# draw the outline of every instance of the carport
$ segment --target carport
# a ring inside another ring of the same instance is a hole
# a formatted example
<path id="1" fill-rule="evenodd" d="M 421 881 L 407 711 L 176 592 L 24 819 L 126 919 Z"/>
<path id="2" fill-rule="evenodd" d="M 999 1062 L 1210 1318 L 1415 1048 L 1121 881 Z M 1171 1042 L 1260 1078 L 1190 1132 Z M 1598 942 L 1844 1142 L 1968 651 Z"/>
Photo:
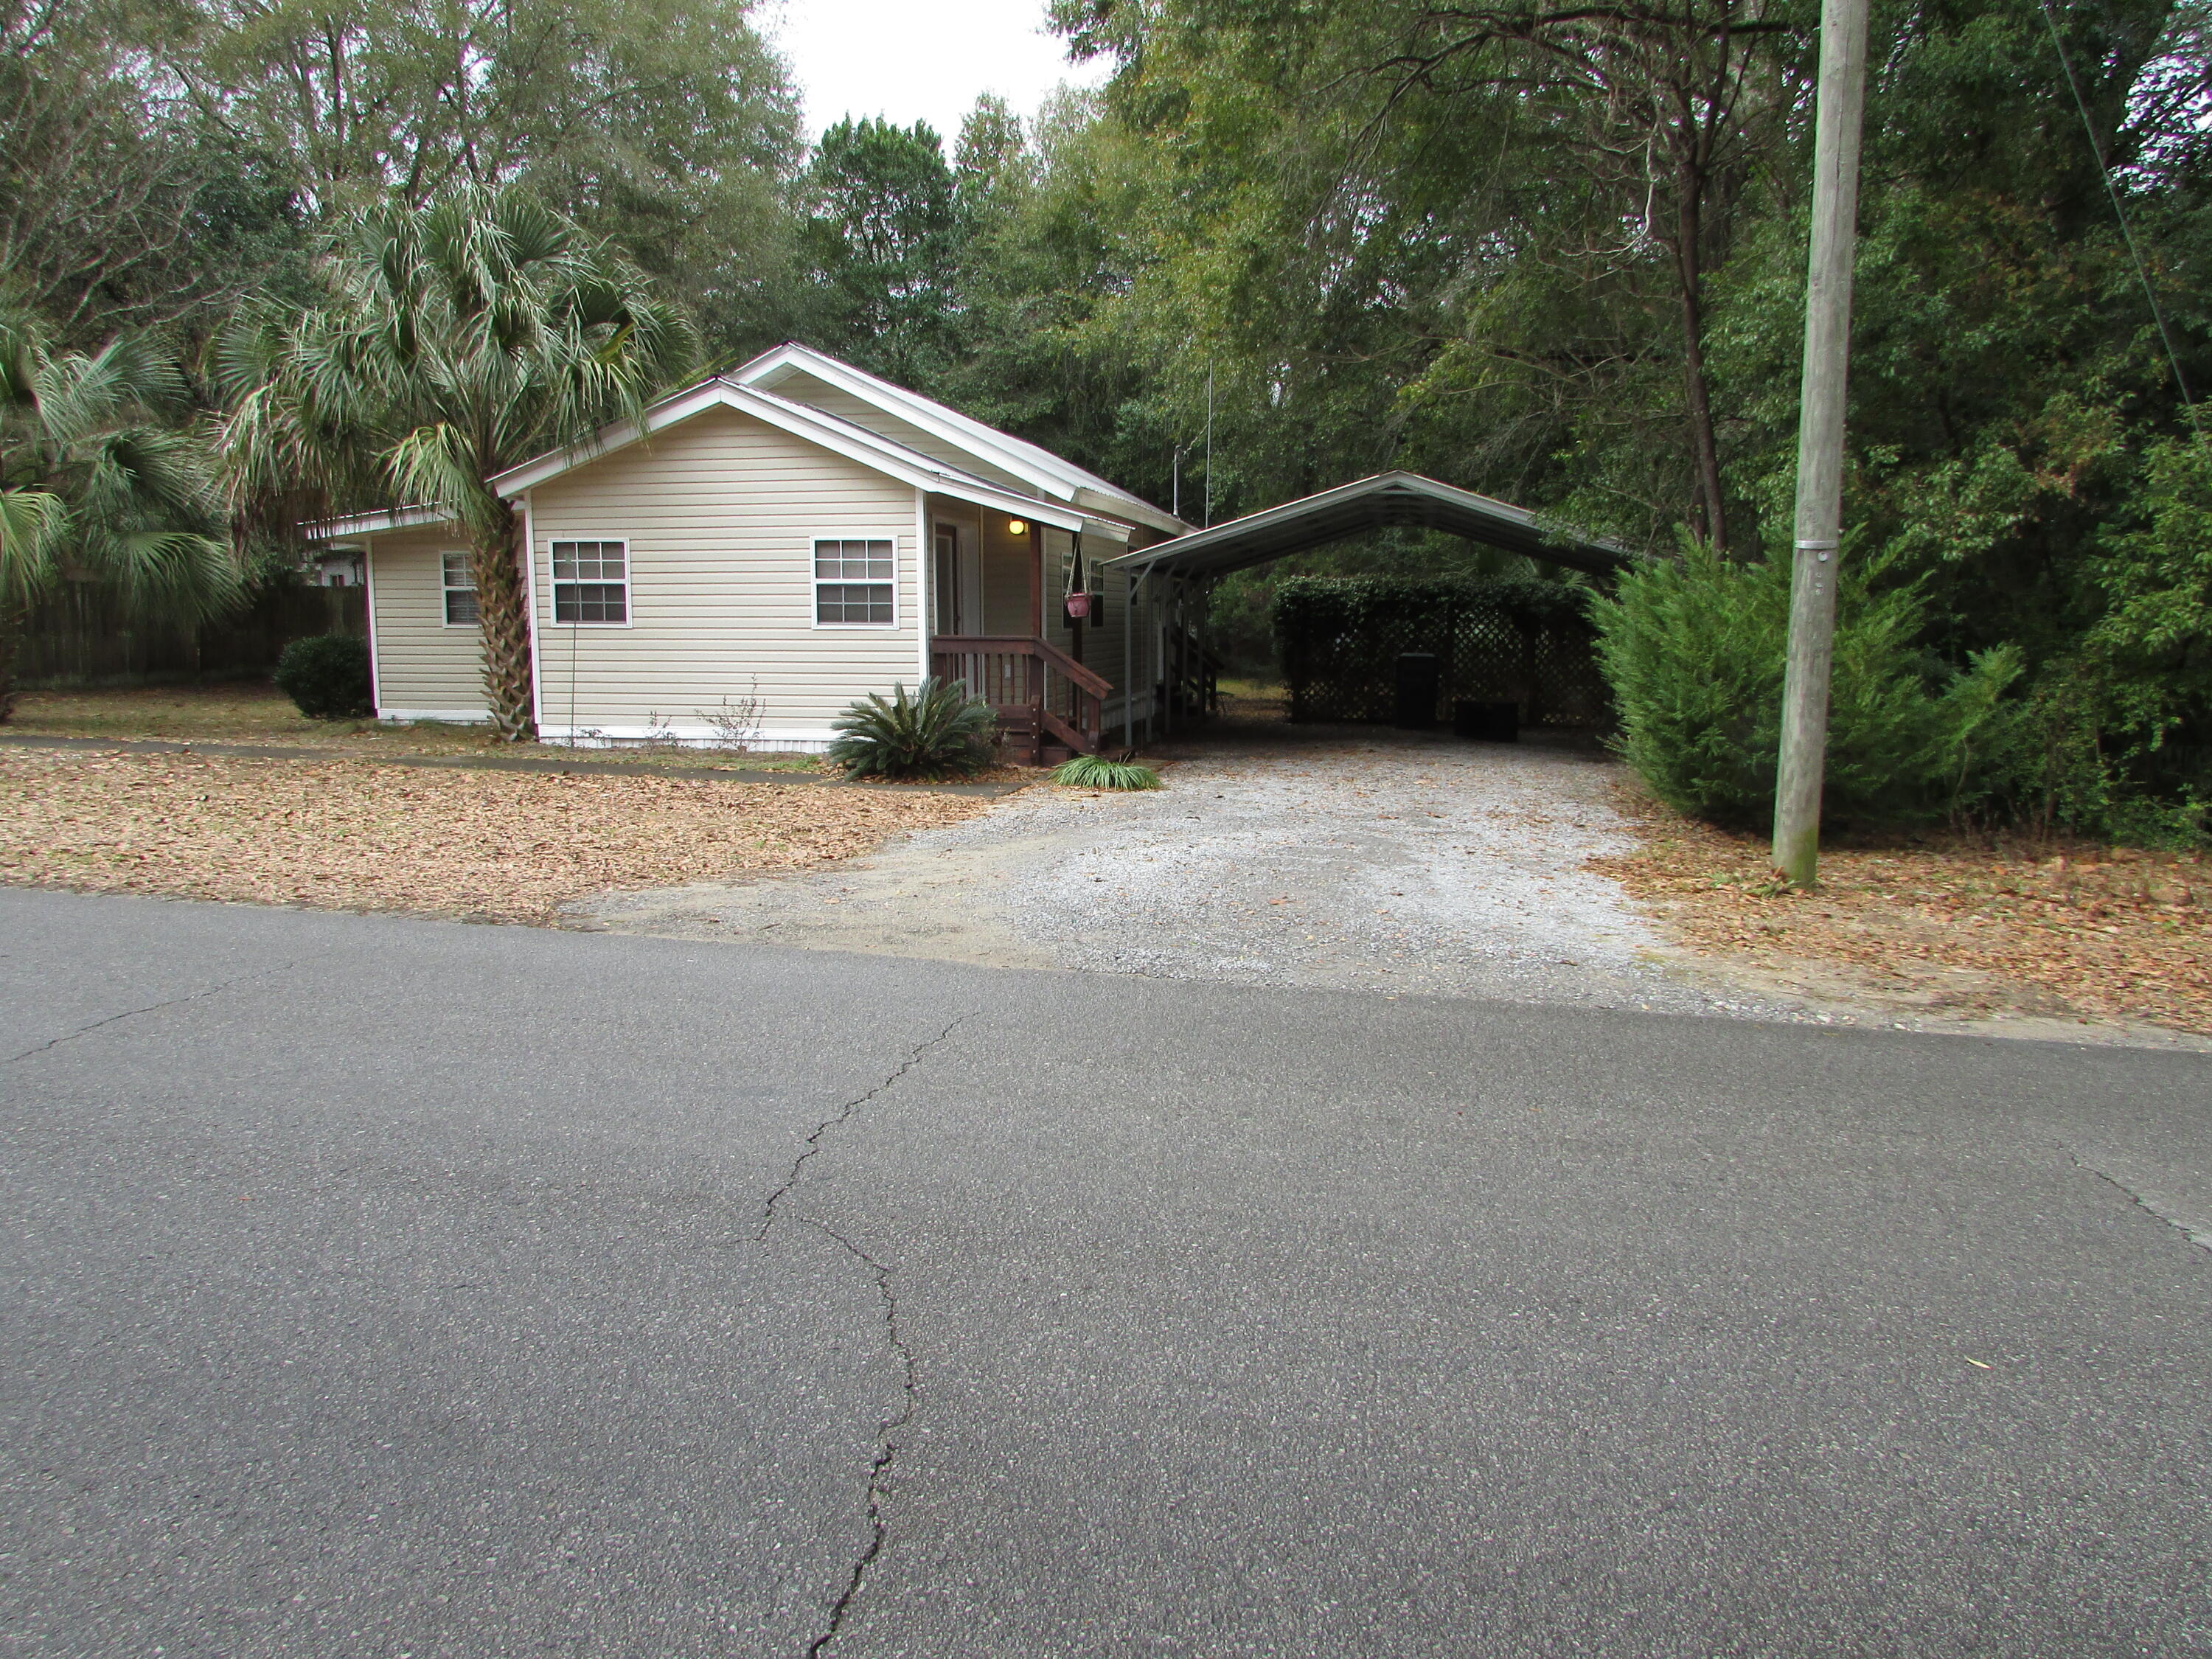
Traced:
<path id="1" fill-rule="evenodd" d="M 1599 576 L 1608 576 L 1644 556 L 1616 543 L 1547 526 L 1523 508 L 1407 471 L 1397 471 L 1362 479 L 1124 555 L 1103 567 L 1123 574 L 1132 626 L 1126 631 L 1122 706 L 1124 743 L 1133 743 L 1136 717 L 1172 732 L 1179 713 L 1207 708 L 1213 669 L 1200 635 L 1211 584 L 1225 575 L 1376 529 L 1416 527 L 1445 532 L 1472 542 Z M 1138 715 L 1135 687 L 1152 686 L 1142 716 Z M 1138 661 L 1146 647 L 1153 660 Z"/>

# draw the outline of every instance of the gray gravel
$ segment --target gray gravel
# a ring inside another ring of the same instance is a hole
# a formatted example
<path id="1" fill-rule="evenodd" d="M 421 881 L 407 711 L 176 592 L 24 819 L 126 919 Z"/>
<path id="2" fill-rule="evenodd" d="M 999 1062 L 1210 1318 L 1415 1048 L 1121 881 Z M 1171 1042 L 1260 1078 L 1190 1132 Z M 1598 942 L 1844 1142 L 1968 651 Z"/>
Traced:
<path id="1" fill-rule="evenodd" d="M 1799 1006 L 1698 984 L 1613 882 L 1583 867 L 1587 857 L 1631 845 L 1612 799 L 1620 768 L 1601 752 L 1557 744 L 1471 744 L 1433 735 L 1278 726 L 1240 732 L 1168 767 L 1164 790 L 1122 795 L 1034 787 L 983 817 L 902 838 L 874 857 L 799 878 L 773 877 L 596 897 L 571 908 L 574 926 L 1261 986 L 1370 989 L 1389 994 L 1474 995 L 1673 1011 L 1796 1014 Z"/>

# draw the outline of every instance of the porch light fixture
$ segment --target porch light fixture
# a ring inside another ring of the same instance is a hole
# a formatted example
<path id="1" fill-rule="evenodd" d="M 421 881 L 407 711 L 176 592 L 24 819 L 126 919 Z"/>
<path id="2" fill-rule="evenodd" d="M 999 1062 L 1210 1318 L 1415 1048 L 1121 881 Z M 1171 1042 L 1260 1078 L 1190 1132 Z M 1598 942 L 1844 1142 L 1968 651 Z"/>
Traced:
<path id="1" fill-rule="evenodd" d="M 1007 526 L 1009 534 L 1018 537 L 1024 534 L 1027 528 L 1026 521 L 1018 519 L 1009 519 Z"/>

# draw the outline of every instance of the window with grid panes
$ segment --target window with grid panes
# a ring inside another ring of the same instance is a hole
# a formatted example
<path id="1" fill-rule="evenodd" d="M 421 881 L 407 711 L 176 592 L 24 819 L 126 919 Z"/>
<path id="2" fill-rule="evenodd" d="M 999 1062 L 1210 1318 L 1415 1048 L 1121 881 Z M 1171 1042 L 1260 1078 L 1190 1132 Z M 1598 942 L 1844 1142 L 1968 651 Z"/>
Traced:
<path id="1" fill-rule="evenodd" d="M 817 625 L 856 626 L 890 626 L 895 623 L 895 544 L 890 539 L 823 539 L 814 542 L 815 584 Z"/>
<path id="2" fill-rule="evenodd" d="M 448 626 L 475 626 L 479 617 L 477 593 L 467 553 L 449 551 L 442 554 L 442 580 L 445 623 Z"/>
<path id="3" fill-rule="evenodd" d="M 618 624 L 628 622 L 627 544 L 621 541 L 556 541 L 552 544 L 554 621 L 557 623 Z"/>

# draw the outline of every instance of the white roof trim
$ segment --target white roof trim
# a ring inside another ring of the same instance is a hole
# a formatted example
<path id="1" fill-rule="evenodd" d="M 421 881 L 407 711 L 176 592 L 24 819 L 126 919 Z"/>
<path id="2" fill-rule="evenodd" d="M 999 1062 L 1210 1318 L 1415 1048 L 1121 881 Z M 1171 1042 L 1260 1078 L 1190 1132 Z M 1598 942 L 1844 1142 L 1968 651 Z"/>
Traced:
<path id="1" fill-rule="evenodd" d="M 457 515 L 441 507 L 415 506 L 303 524 L 299 527 L 304 540 L 325 541 L 345 536 L 370 535 L 455 521 Z"/>
<path id="2" fill-rule="evenodd" d="M 1118 514 L 1171 533 L 1181 533 L 1189 527 L 1147 501 L 1037 446 L 987 426 L 948 407 L 809 347 L 793 343 L 777 348 L 732 370 L 729 377 L 738 384 L 763 389 L 787 372 L 804 372 L 826 381 L 890 415 L 1064 500 L 1073 501 L 1086 493 L 1104 498 L 1092 505 L 1097 511 Z"/>
<path id="3" fill-rule="evenodd" d="M 585 443 L 549 453 L 494 476 L 488 481 L 501 495 L 510 498 L 714 407 L 728 407 L 920 489 L 1070 530 L 1083 529 L 1089 515 L 1056 503 L 1036 499 L 943 466 L 902 446 L 823 411 L 720 379 L 702 384 L 647 409 L 641 421 L 625 421 L 608 427 Z"/>

